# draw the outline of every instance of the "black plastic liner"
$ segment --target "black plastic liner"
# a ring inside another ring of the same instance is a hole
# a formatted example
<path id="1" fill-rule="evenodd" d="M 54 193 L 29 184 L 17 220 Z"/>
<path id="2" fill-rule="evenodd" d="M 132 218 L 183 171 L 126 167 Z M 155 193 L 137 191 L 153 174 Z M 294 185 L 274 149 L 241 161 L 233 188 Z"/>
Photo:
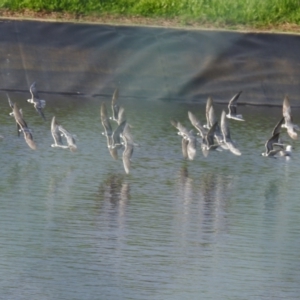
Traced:
<path id="1" fill-rule="evenodd" d="M 273 105 L 281 105 L 285 94 L 289 95 L 293 106 L 300 106 L 300 67 L 300 36 L 287 34 L 245 33 L 222 31 L 175 29 L 163 28 L 139 27 L 28 21 L 3 20 L 0 23 L 0 53 L 1 73 L 0 90 L 4 92 L 28 92 L 31 82 L 36 81 L 40 93 L 66 94 L 91 97 L 111 95 L 115 87 L 119 88 L 121 97 L 138 98 L 142 101 L 162 99 L 168 101 L 205 102 L 209 94 L 217 102 L 227 102 L 238 91 L 243 91 L 238 104 Z"/>

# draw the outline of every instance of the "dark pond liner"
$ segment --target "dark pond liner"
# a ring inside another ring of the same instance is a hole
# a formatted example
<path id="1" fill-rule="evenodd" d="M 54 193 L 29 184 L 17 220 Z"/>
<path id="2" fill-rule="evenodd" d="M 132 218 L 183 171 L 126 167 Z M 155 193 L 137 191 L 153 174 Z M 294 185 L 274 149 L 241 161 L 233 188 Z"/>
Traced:
<path id="1" fill-rule="evenodd" d="M 239 104 L 268 105 L 281 105 L 285 94 L 289 95 L 293 106 L 300 106 L 300 36 L 287 34 L 257 33 L 244 33 L 224 31 L 194 30 L 106 25 L 31 21 L 0 20 L 0 73 L 0 92 L 28 92 L 30 84 L 36 80 L 40 94 L 58 94 L 91 97 L 110 97 L 117 86 L 120 90 L 120 97 L 144 100 L 157 100 L 191 102 L 205 102 L 209 94 L 216 102 L 225 103 L 238 91 L 243 90 Z"/>

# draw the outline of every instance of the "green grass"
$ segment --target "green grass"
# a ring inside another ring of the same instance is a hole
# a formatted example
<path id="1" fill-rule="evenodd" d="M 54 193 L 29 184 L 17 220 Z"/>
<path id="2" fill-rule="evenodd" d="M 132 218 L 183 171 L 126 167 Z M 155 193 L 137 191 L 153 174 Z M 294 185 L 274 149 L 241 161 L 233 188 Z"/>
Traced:
<path id="1" fill-rule="evenodd" d="M 300 0 L 0 0 L 0 8 L 5 8 L 14 11 L 18 11 L 26 9 L 36 11 L 78 13 L 87 15 L 92 14 L 106 14 L 149 17 L 178 18 L 184 21 L 191 21 L 203 23 L 221 24 L 225 24 L 229 26 L 240 25 L 246 25 L 255 27 L 275 25 L 288 23 L 300 25 Z"/>

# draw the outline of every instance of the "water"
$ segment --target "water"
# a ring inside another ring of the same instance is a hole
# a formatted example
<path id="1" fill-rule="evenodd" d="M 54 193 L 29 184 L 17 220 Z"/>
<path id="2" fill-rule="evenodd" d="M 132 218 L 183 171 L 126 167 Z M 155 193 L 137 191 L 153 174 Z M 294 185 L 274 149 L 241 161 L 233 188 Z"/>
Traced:
<path id="1" fill-rule="evenodd" d="M 205 104 L 188 104 L 153 101 L 142 101 L 120 98 L 135 140 L 141 146 L 134 149 L 131 174 L 125 175 L 121 159 L 114 161 L 108 153 L 100 122 L 100 103 L 106 101 L 110 113 L 110 98 L 72 98 L 47 95 L 46 122 L 36 113 L 24 94 L 11 94 L 11 99 L 23 108 L 24 118 L 32 129 L 38 150 L 34 151 L 27 146 L 22 136 L 17 137 L 14 121 L 8 114 L 10 110 L 4 93 L 0 105 L 2 114 L 0 132 L 4 137 L 0 142 L 1 155 L 0 166 L 2 175 L 0 179 L 0 281 L 1 299 L 247 299 L 299 299 L 300 261 L 299 141 L 293 141 L 284 133 L 281 137 L 295 147 L 291 160 L 266 158 L 259 155 L 264 151 L 264 144 L 281 115 L 281 108 L 238 107 L 247 122 L 230 121 L 231 134 L 243 155 L 238 157 L 226 151 L 210 153 L 205 159 L 199 149 L 195 161 L 183 161 L 181 153 L 181 142 L 169 120 L 174 117 L 190 128 L 186 111 L 191 110 L 204 122 Z M 68 150 L 51 148 L 50 121 L 53 115 L 70 132 L 76 134 L 78 151 L 73 153 Z M 217 115 L 227 106 L 216 105 Z M 296 123 L 300 111 L 293 109 Z"/>

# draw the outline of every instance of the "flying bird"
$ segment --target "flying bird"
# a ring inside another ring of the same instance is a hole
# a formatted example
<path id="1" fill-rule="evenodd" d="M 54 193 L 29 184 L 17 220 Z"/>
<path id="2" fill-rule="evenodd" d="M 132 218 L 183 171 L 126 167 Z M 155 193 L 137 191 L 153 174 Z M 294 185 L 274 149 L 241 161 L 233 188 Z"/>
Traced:
<path id="1" fill-rule="evenodd" d="M 266 151 L 263 154 L 262 152 L 262 156 L 274 157 L 275 156 L 278 154 L 281 156 L 285 156 L 283 154 L 285 150 L 284 151 L 284 146 L 281 142 L 279 138 L 283 124 L 284 120 L 284 117 L 282 117 L 278 123 L 277 123 L 272 131 L 272 134 L 270 138 L 266 141 L 265 146 Z M 288 146 L 287 148 L 287 151 L 291 150 Z M 274 148 L 274 146 L 276 146 L 279 148 Z"/>
<path id="2" fill-rule="evenodd" d="M 33 139 L 32 133 L 23 117 L 22 110 L 18 108 L 16 103 L 14 103 L 13 106 L 13 111 L 10 115 L 14 116 L 17 126 L 18 132 L 18 137 L 20 134 L 20 132 L 23 132 L 25 141 L 31 149 L 36 150 L 36 145 Z"/>
<path id="3" fill-rule="evenodd" d="M 30 87 L 31 99 L 26 100 L 28 101 L 28 102 L 33 104 L 35 109 L 44 120 L 46 120 L 45 116 L 43 112 L 43 110 L 46 104 L 46 101 L 41 99 L 40 98 L 37 91 L 36 86 L 36 82 L 33 82 L 31 86 Z"/>
<path id="4" fill-rule="evenodd" d="M 15 102 L 13 105 L 13 110 L 11 114 L 15 119 L 17 127 L 17 132 L 19 137 L 22 130 L 27 128 L 29 131 L 29 129 L 26 122 L 23 117 L 22 109 L 18 109 L 17 105 Z"/>
<path id="5" fill-rule="evenodd" d="M 273 157 L 283 149 L 279 142 L 279 138 L 280 132 L 278 132 L 266 141 L 265 146 L 266 151 L 263 154 L 262 152 L 262 156 L 269 157 Z M 277 149 L 273 147 L 275 146 L 278 145 L 280 148 Z"/>
<path id="6" fill-rule="evenodd" d="M 63 145 L 62 138 L 62 134 L 60 130 L 59 129 L 59 125 L 56 121 L 56 119 L 54 115 L 51 122 L 51 133 L 54 140 L 54 144 L 51 144 L 51 147 L 63 148 L 65 149 L 69 148 L 69 146 Z"/>
<path id="7" fill-rule="evenodd" d="M 113 132 L 109 119 L 105 102 L 102 102 L 100 110 L 100 116 L 102 125 L 104 129 L 103 135 L 106 136 L 107 140 L 107 146 L 111 156 L 112 156 L 113 159 L 117 160 L 118 158 L 118 151 L 117 153 L 118 147 L 113 147 Z"/>
<path id="8" fill-rule="evenodd" d="M 236 147 L 235 143 L 231 140 L 231 137 L 229 127 L 227 123 L 225 110 L 222 111 L 221 120 L 221 131 L 223 135 L 223 140 L 226 145 L 231 152 L 236 155 L 241 155 L 241 154 L 240 150 Z"/>
<path id="9" fill-rule="evenodd" d="M 74 138 L 74 137 L 75 136 L 70 133 L 60 125 L 58 125 L 58 129 L 63 135 L 66 139 L 68 146 L 67 146 L 70 150 L 71 151 L 73 152 L 77 150 L 76 142 Z"/>
<path id="10" fill-rule="evenodd" d="M 195 158 L 196 154 L 196 150 L 197 140 L 193 133 L 193 131 L 188 131 L 181 123 L 177 121 L 171 120 L 171 124 L 178 130 L 178 133 L 181 137 L 182 135 L 182 153 L 184 158 L 187 159 L 192 160 Z"/>
<path id="11" fill-rule="evenodd" d="M 23 125 L 23 126 L 27 127 L 27 125 L 23 118 L 23 116 L 22 109 L 19 109 L 19 112 L 17 114 L 17 118 L 16 118 L 14 114 L 14 105 L 15 105 L 11 100 L 8 94 L 6 94 L 8 99 L 9 106 L 10 106 L 12 110 L 13 111 L 9 113 L 9 115 L 15 117 L 16 122 L 17 129 L 17 133 L 19 137 L 22 130 L 21 131 L 20 121 Z M 19 122 L 17 120 L 18 117 L 19 121 Z"/>
<path id="12" fill-rule="evenodd" d="M 219 144 L 215 144 L 214 139 L 215 131 L 218 125 L 218 122 L 216 121 L 206 134 L 203 139 L 201 147 L 202 149 L 203 154 L 206 158 L 208 155 L 209 151 L 213 150 L 217 150 L 219 148 Z"/>

